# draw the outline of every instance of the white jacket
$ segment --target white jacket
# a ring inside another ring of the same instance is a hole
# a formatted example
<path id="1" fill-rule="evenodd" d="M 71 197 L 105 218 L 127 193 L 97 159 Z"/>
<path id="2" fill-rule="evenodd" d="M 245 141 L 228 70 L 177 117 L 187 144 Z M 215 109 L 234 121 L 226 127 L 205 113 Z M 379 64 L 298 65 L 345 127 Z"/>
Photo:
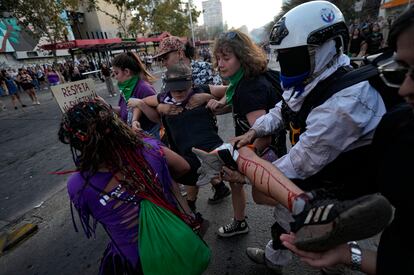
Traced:
<path id="1" fill-rule="evenodd" d="M 375 129 L 386 111 L 384 103 L 380 95 L 368 82 L 364 81 L 339 91 L 326 101 L 312 110 L 306 120 L 307 130 L 301 135 L 299 140 L 286 155 L 272 163 L 290 179 L 304 179 L 315 174 L 335 159 L 343 152 L 371 143 Z M 304 92 L 297 98 L 293 93 L 293 89 L 285 90 L 282 96 L 293 111 L 299 111 L 307 94 L 315 87 L 317 83 L 331 75 L 340 67 L 349 64 L 349 58 L 345 55 L 340 55 L 334 64 L 306 86 Z M 268 113 L 258 118 L 252 127 L 256 131 L 258 138 L 272 133 L 282 126 L 281 101 Z M 325 58 L 330 59 L 326 53 L 322 58 L 320 54 L 318 59 Z M 316 62 L 316 68 L 324 66 Z"/>

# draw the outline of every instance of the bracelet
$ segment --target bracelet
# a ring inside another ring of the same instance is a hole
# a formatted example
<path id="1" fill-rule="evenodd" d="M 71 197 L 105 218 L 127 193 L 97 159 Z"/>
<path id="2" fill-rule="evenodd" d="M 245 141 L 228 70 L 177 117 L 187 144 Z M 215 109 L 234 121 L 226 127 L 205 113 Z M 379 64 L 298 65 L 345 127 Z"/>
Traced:
<path id="1" fill-rule="evenodd" d="M 362 259 L 362 252 L 357 242 L 353 241 L 347 243 L 350 249 L 351 257 L 351 269 L 357 271 L 361 271 Z"/>

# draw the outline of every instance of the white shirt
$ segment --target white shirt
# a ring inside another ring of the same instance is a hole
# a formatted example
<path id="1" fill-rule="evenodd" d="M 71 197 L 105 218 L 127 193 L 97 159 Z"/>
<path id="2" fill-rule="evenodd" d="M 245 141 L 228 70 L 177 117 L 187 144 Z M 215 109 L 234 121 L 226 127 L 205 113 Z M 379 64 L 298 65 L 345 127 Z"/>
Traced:
<path id="1" fill-rule="evenodd" d="M 273 163 L 277 168 L 289 178 L 294 179 L 304 179 L 315 174 L 335 159 L 343 152 L 371 143 L 375 129 L 385 112 L 385 105 L 380 95 L 368 82 L 364 81 L 339 91 L 326 101 L 312 110 L 306 120 L 307 130 L 301 135 L 299 140 L 286 155 L 280 158 Z M 298 97 L 292 96 L 293 89 L 284 91 L 283 97 L 293 111 L 299 111 L 307 94 L 322 80 L 328 77 L 340 67 L 349 64 L 349 58 L 342 54 L 334 64 L 306 86 L 302 95 Z M 258 118 L 252 127 L 259 137 L 273 133 L 277 128 L 282 127 L 281 101 L 268 113 Z"/>

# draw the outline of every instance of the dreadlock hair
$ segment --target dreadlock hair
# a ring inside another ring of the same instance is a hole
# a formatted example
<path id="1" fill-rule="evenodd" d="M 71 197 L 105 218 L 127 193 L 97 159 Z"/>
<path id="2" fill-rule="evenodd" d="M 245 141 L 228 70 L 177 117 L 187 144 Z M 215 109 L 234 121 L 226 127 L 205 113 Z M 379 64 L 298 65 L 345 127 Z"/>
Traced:
<path id="1" fill-rule="evenodd" d="M 259 75 L 265 72 L 267 68 L 267 59 L 265 54 L 263 50 L 259 47 L 245 34 L 237 30 L 230 30 L 229 32 L 223 33 L 216 39 L 213 52 L 215 57 L 219 53 L 225 54 L 228 53 L 233 53 L 239 61 L 241 65 L 244 70 L 244 75 L 249 78 Z M 217 62 L 216 57 L 214 62 L 214 66 L 217 67 Z"/>
<path id="2" fill-rule="evenodd" d="M 134 194 L 138 194 L 154 203 L 167 209 L 179 216 L 184 220 L 186 219 L 175 207 L 166 200 L 162 187 L 152 168 L 145 159 L 141 149 L 148 145 L 142 139 L 144 136 L 131 130 L 106 104 L 99 101 L 91 101 L 87 102 L 81 102 L 71 108 L 63 117 L 58 134 L 59 140 L 63 143 L 70 145 L 75 164 L 82 175 L 86 180 L 85 186 L 89 183 L 90 176 L 97 172 L 102 167 L 108 168 L 114 175 L 118 172 L 124 175 L 123 186 Z"/>
<path id="3" fill-rule="evenodd" d="M 390 30 L 388 38 L 388 44 L 392 49 L 396 50 L 397 46 L 397 42 L 398 38 L 401 34 L 401 33 L 405 31 L 411 27 L 414 27 L 414 6 L 411 6 L 401 15 L 394 21 L 390 29 Z"/>
<path id="4" fill-rule="evenodd" d="M 127 52 L 118 55 L 113 59 L 112 64 L 114 66 L 119 68 L 123 70 L 127 69 L 131 70 L 134 74 L 138 75 L 142 73 L 143 79 L 151 83 L 155 82 L 156 78 L 149 72 L 148 71 L 138 55 L 132 52 Z"/>

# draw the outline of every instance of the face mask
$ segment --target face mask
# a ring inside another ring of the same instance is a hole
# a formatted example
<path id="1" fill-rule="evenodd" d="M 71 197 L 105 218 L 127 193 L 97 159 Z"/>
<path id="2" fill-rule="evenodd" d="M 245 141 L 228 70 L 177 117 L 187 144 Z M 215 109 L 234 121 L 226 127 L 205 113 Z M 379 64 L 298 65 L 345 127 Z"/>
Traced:
<path id="1" fill-rule="evenodd" d="M 280 64 L 281 74 L 287 77 L 292 77 L 300 75 L 310 70 L 310 58 L 307 46 L 303 46 L 299 47 L 296 47 L 288 49 L 280 50 L 278 52 L 278 60 Z"/>
<path id="2" fill-rule="evenodd" d="M 302 83 L 306 80 L 310 73 L 310 59 L 308 50 L 306 46 L 291 48 L 278 51 L 278 60 L 280 64 L 281 72 L 281 77 L 280 77 L 283 88 L 288 89 L 295 86 L 299 90 L 303 90 L 304 84 Z"/>

